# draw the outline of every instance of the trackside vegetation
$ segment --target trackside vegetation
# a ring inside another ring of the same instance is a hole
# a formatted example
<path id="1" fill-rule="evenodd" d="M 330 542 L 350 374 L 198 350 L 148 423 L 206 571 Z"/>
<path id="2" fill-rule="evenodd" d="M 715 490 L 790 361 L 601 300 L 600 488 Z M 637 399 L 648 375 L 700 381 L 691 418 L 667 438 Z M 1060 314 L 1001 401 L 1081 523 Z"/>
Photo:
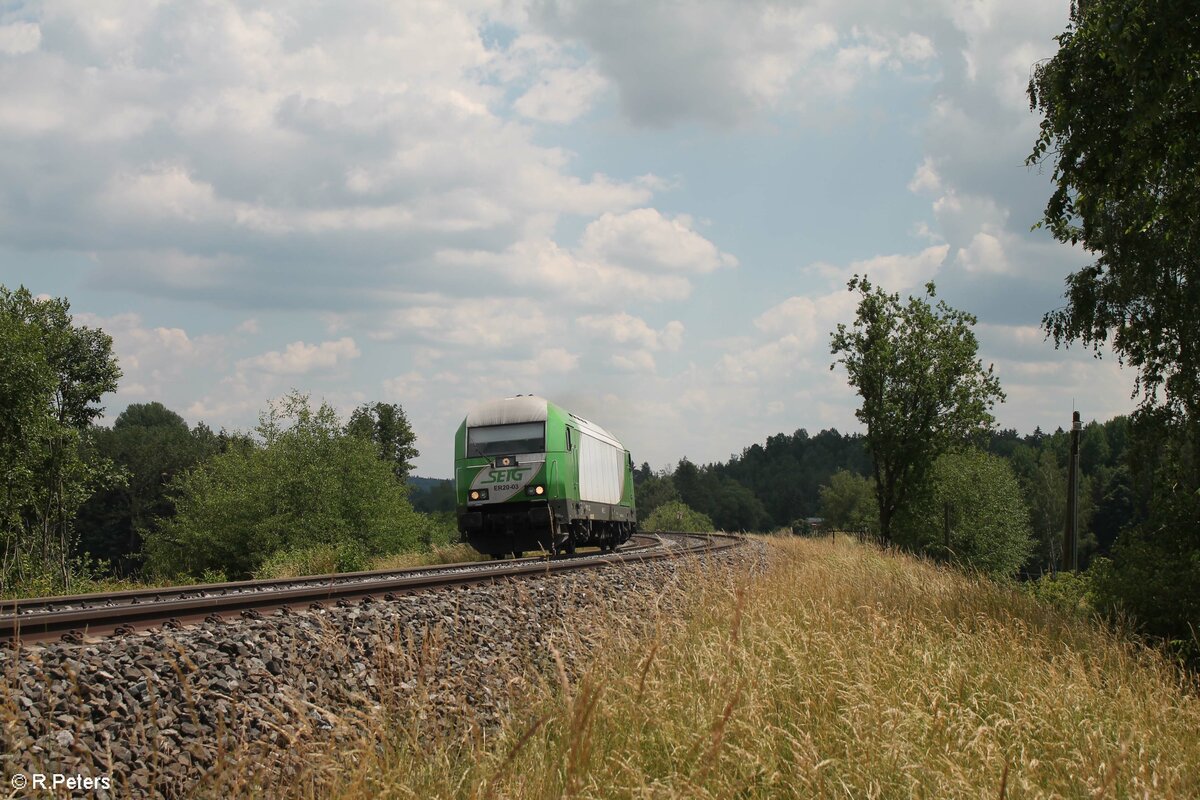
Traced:
<path id="1" fill-rule="evenodd" d="M 231 448 L 178 477 L 174 485 L 176 514 L 147 537 L 147 566 L 152 573 L 198 575 L 206 571 L 221 571 L 231 578 L 249 577 L 273 557 L 304 560 L 317 555 L 315 549 L 332 549 L 334 565 L 343 570 L 365 569 L 370 557 L 416 549 L 431 538 L 431 521 L 411 509 L 406 490 L 388 460 L 380 457 L 370 438 L 345 432 L 334 410 L 325 403 L 314 409 L 308 397 L 294 392 L 268 408 L 256 430 L 263 445 Z"/>
<path id="2" fill-rule="evenodd" d="M 838 541 L 788 538 L 770 540 L 766 573 L 697 571 L 683 614 L 664 614 L 637 633 L 618 624 L 585 626 L 590 638 L 608 630 L 577 675 L 543 674 L 531 698 L 510 711 L 498 732 L 422 735 L 419 715 L 400 715 L 365 725 L 361 739 L 333 749 L 316 742 L 302 760 L 310 771 L 288 784 L 313 797 L 475 798 L 1086 797 L 1190 798 L 1200 795 L 1200 687 L 1168 658 L 1096 623 L 1068 614 L 980 576 L 839 537 Z"/>
<path id="3" fill-rule="evenodd" d="M 671 501 L 656 508 L 645 520 L 642 524 L 643 529 L 689 532 L 705 532 L 714 530 L 713 522 L 709 517 L 690 508 L 680 501 Z"/>

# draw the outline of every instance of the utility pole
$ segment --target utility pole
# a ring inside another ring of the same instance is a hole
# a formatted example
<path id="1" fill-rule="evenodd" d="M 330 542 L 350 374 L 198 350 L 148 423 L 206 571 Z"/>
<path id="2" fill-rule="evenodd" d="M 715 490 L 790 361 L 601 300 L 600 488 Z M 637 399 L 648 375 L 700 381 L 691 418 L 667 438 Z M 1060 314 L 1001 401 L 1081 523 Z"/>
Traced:
<path id="1" fill-rule="evenodd" d="M 1079 474 L 1079 441 L 1081 429 L 1080 413 L 1074 410 L 1070 441 L 1070 452 L 1068 464 L 1067 510 L 1063 548 L 1063 568 L 1078 573 L 1078 496 Z"/>
<path id="2" fill-rule="evenodd" d="M 944 503 L 944 536 L 945 556 L 948 561 L 950 559 L 951 545 L 950 503 L 948 501 Z"/>

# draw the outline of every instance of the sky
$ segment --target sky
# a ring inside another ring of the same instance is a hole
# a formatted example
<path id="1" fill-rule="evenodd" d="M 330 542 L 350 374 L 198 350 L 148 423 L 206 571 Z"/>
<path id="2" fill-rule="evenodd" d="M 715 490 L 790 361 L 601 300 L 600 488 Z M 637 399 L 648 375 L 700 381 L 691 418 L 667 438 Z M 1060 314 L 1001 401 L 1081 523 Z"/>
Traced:
<path id="1" fill-rule="evenodd" d="M 890 291 L 919 294 L 931 279 L 941 299 L 976 316 L 981 360 L 994 365 L 1008 400 L 994 411 L 999 425 L 1025 432 L 1068 426 L 1072 409 L 1099 420 L 1132 410 L 1133 372 L 1079 347 L 1057 350 L 1039 326 L 1043 313 L 1063 305 L 1064 278 L 1093 259 L 1033 228 L 1050 193 L 1052 164 L 1025 166 L 1039 124 L 1024 92 L 1034 63 L 1051 55 L 1067 20 L 1068 0 L 694 0 L 461 0 L 263 3 L 218 0 L 0 3 L 0 284 L 69 299 L 75 321 L 110 333 L 124 377 L 104 402 L 109 420 L 131 403 L 160 401 L 193 424 L 250 430 L 269 401 L 296 388 L 347 413 L 367 401 L 400 403 L 418 435 L 418 475 L 451 476 L 453 432 L 471 407 L 490 398 L 540 394 L 609 429 L 651 467 L 720 461 L 780 431 L 859 430 L 856 396 L 829 353 L 829 332 L 855 314 L 849 276 L 863 273 Z"/>

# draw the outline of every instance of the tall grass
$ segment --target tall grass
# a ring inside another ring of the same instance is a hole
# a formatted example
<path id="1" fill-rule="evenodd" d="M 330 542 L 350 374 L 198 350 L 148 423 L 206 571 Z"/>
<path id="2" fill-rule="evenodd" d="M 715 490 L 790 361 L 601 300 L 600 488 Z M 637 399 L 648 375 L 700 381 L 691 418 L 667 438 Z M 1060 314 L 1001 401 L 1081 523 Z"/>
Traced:
<path id="1" fill-rule="evenodd" d="M 613 626 L 576 673 L 564 668 L 556 650 L 542 686 L 515 707 L 498 729 L 430 737 L 414 731 L 418 712 L 379 715 L 359 746 L 310 755 L 307 776 L 290 786 L 304 796 L 516 798 L 601 797 L 771 798 L 776 797 L 1200 797 L 1200 705 L 1196 683 L 1155 650 L 986 580 L 847 541 L 772 540 L 770 565 L 763 576 L 707 574 L 693 582 L 688 614 L 665 615 L 637 626 Z"/>

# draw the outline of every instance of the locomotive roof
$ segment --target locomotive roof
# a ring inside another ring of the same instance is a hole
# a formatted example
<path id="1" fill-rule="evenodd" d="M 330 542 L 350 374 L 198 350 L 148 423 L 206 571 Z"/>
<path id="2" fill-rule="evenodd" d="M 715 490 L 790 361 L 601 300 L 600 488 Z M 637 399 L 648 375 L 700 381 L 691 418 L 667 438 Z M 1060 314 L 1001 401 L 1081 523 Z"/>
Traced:
<path id="1" fill-rule="evenodd" d="M 523 395 L 514 397 L 492 400 L 477 407 L 468 413 L 465 421 L 466 427 L 473 427 L 543 421 L 547 420 L 551 405 L 564 416 L 569 416 L 581 431 L 618 448 L 624 449 L 619 440 L 598 425 L 575 415 L 551 403 L 545 398 L 532 395 Z"/>

